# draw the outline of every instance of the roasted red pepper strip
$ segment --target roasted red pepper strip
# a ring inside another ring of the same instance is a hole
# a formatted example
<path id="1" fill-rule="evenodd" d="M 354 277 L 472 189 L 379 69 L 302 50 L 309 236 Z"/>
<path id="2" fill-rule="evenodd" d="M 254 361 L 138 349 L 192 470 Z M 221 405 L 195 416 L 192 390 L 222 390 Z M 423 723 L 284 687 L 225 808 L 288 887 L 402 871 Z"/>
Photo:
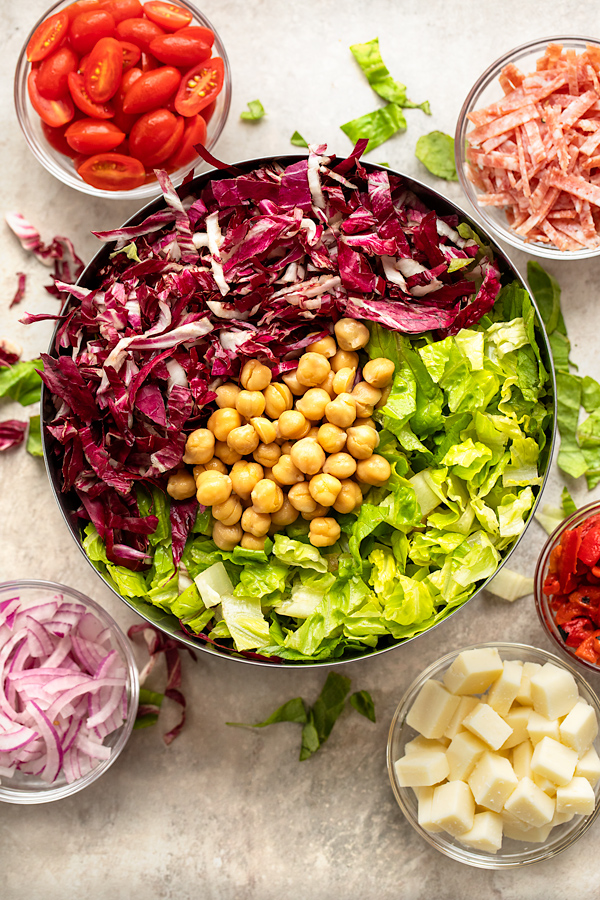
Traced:
<path id="1" fill-rule="evenodd" d="M 600 528 L 593 528 L 586 533 L 583 537 L 578 552 L 578 556 L 579 560 L 589 567 L 594 567 L 600 559 Z"/>
<path id="2" fill-rule="evenodd" d="M 564 530 L 561 541 L 563 549 L 559 565 L 559 582 L 563 593 L 569 593 L 577 587 L 577 580 L 575 576 L 579 547 L 581 543 L 581 533 L 578 528 L 573 530 Z"/>
<path id="3" fill-rule="evenodd" d="M 593 664 L 597 664 L 600 657 L 600 644 L 598 640 L 598 635 L 600 635 L 600 631 L 596 631 L 591 634 L 580 644 L 575 652 L 578 657 L 587 661 Z"/>

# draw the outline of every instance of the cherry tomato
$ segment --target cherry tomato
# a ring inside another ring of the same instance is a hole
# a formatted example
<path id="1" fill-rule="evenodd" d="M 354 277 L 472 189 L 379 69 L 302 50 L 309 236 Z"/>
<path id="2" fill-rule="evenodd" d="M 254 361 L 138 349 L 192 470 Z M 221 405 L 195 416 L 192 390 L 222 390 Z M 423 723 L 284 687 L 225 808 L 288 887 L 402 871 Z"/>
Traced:
<path id="1" fill-rule="evenodd" d="M 157 68 L 160 67 L 160 64 L 156 58 L 150 53 L 142 52 L 141 56 L 140 65 L 141 70 L 144 74 Z"/>
<path id="2" fill-rule="evenodd" d="M 163 29 L 153 22 L 146 19 L 130 18 L 122 21 L 117 24 L 117 35 L 119 39 L 136 44 L 144 52 L 149 52 L 149 46 L 151 41 L 158 36 L 164 34 Z"/>
<path id="3" fill-rule="evenodd" d="M 71 127 L 68 124 L 57 128 L 49 126 L 42 119 L 41 123 L 42 131 L 46 139 L 52 148 L 62 154 L 72 158 L 76 155 L 74 150 L 68 144 L 65 137 L 65 131 L 67 127 Z"/>
<path id="4" fill-rule="evenodd" d="M 110 103 L 95 103 L 89 95 L 85 87 L 84 78 L 81 74 L 72 72 L 68 77 L 69 90 L 76 106 L 87 116 L 92 118 L 107 119 L 114 117 L 114 109 Z"/>
<path id="5" fill-rule="evenodd" d="M 77 71 L 79 74 L 84 75 L 86 66 L 89 59 L 90 53 L 86 54 L 80 59 Z"/>
<path id="6" fill-rule="evenodd" d="M 152 168 L 160 164 L 171 155 L 180 142 L 184 128 L 184 122 L 182 118 L 174 115 L 165 109 L 157 109 L 146 113 L 140 117 L 134 125 L 129 136 L 130 151 L 134 156 L 142 161 L 147 168 Z"/>
<path id="7" fill-rule="evenodd" d="M 143 7 L 139 0 L 104 0 L 103 4 L 103 8 L 112 15 L 117 23 L 129 18 L 133 18 L 142 17 L 143 13 Z"/>
<path id="8" fill-rule="evenodd" d="M 33 62 L 44 59 L 60 46 L 67 36 L 69 23 L 69 18 L 66 12 L 62 11 L 41 22 L 34 32 L 28 43 L 26 53 L 28 61 Z"/>
<path id="9" fill-rule="evenodd" d="M 122 107 L 124 96 L 131 85 L 143 74 L 140 68 L 134 67 L 124 72 L 120 87 L 112 101 L 112 105 L 114 106 L 115 114 L 112 120 L 115 125 L 128 135 L 138 116 L 125 114 Z"/>
<path id="10" fill-rule="evenodd" d="M 202 109 L 202 116 L 206 123 L 209 123 L 213 115 L 216 108 L 216 98 L 207 106 Z"/>
<path id="11" fill-rule="evenodd" d="M 77 169 L 78 173 L 85 182 L 101 190 L 118 191 L 135 189 L 144 183 L 146 176 L 143 164 L 138 160 L 130 156 L 112 152 L 93 155 L 87 158 Z"/>
<path id="12" fill-rule="evenodd" d="M 188 165 L 198 158 L 198 154 L 195 148 L 196 144 L 205 144 L 207 131 L 206 123 L 202 115 L 198 114 L 196 116 L 186 119 L 184 132 L 182 140 L 175 152 L 164 164 L 169 171 L 173 171 L 182 167 Z"/>
<path id="13" fill-rule="evenodd" d="M 65 138 L 70 147 L 76 152 L 91 155 L 112 150 L 121 145 L 126 135 L 116 126 L 111 121 L 83 118 L 71 124 L 65 131 Z"/>
<path id="14" fill-rule="evenodd" d="M 193 116 L 211 103 L 219 93 L 223 84 L 224 74 L 224 63 L 220 57 L 215 57 L 207 61 L 199 64 L 184 75 L 175 99 L 175 109 L 183 116 Z"/>
<path id="15" fill-rule="evenodd" d="M 188 11 L 174 4 L 168 3 L 161 0 L 153 0 L 144 4 L 144 13 L 149 19 L 168 31 L 174 32 L 188 25 L 192 20 L 192 14 Z"/>
<path id="16" fill-rule="evenodd" d="M 179 35 L 191 38 L 192 37 L 198 39 L 212 47 L 215 39 L 215 33 L 210 29 L 202 26 L 194 25 L 181 29 L 176 33 Z"/>
<path id="17" fill-rule="evenodd" d="M 176 68 L 164 66 L 146 73 L 133 84 L 127 92 L 123 101 L 123 112 L 128 113 L 140 114 L 162 106 L 176 91 L 181 80 L 181 74 Z"/>
<path id="18" fill-rule="evenodd" d="M 76 0 L 76 2 L 71 3 L 64 11 L 66 12 L 69 18 L 69 22 L 71 22 L 81 13 L 100 9 L 104 6 L 102 0 Z"/>
<path id="19" fill-rule="evenodd" d="M 68 95 L 68 74 L 72 71 L 77 71 L 79 61 L 78 57 L 70 47 L 65 45 L 60 47 L 53 53 L 41 62 L 37 82 L 37 87 L 40 95 L 48 99 L 58 99 Z"/>
<path id="20" fill-rule="evenodd" d="M 179 67 L 193 67 L 211 56 L 211 46 L 197 38 L 186 36 L 182 34 L 168 34 L 154 39 L 150 45 L 150 50 L 158 60 L 166 64 Z"/>
<path id="21" fill-rule="evenodd" d="M 134 44 L 124 41 L 119 41 L 122 49 L 122 70 L 124 72 L 137 65 L 141 57 L 141 50 Z"/>
<path id="22" fill-rule="evenodd" d="M 94 102 L 103 103 L 112 98 L 116 92 L 121 82 L 123 66 L 123 53 L 121 43 L 111 36 L 99 39 L 90 52 L 84 75 L 84 85 L 89 95 Z"/>
<path id="23" fill-rule="evenodd" d="M 71 45 L 76 52 L 83 55 L 91 51 L 98 40 L 104 37 L 114 37 L 116 22 L 111 14 L 102 9 L 79 13 L 71 23 L 70 36 Z"/>
<path id="24" fill-rule="evenodd" d="M 57 99 L 48 99 L 41 96 L 37 87 L 37 81 L 39 74 L 39 69 L 32 69 L 29 73 L 27 81 L 28 92 L 31 103 L 33 107 L 42 120 L 48 125 L 52 127 L 57 128 L 69 122 L 74 117 L 74 108 L 72 100 L 69 96 Z"/>

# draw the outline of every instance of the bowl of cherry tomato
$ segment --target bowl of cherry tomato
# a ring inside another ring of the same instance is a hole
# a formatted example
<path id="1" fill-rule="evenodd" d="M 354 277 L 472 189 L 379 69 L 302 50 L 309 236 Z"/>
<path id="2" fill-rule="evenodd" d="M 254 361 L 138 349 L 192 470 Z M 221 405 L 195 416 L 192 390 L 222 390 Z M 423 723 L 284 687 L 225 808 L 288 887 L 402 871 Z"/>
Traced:
<path id="1" fill-rule="evenodd" d="M 183 0 L 173 3 L 154 0 L 79 0 L 72 3 L 62 0 L 51 7 L 32 28 L 18 59 L 15 78 L 15 102 L 18 120 L 31 150 L 44 167 L 64 184 L 94 196 L 144 199 L 160 192 L 154 169 L 165 169 L 177 185 L 199 160 L 197 144 L 212 149 L 222 132 L 230 108 L 231 76 L 227 55 L 221 39 L 206 17 L 193 4 Z"/>
<path id="2" fill-rule="evenodd" d="M 539 557 L 534 578 L 534 593 L 537 611 L 542 625 L 553 641 L 575 662 L 592 671 L 600 672 L 600 501 L 583 507 L 564 520 L 548 539 Z"/>

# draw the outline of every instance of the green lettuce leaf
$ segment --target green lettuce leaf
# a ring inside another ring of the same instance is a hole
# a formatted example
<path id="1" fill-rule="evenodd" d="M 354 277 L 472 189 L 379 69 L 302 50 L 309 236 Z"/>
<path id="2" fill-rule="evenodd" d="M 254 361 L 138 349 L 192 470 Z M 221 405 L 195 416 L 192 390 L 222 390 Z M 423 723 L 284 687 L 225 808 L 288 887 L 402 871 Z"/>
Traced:
<path id="1" fill-rule="evenodd" d="M 416 145 L 415 154 L 420 161 L 431 173 L 440 178 L 457 182 L 458 178 L 456 171 L 454 153 L 454 140 L 451 136 L 439 131 L 434 131 L 419 138 Z M 468 265 L 468 261 L 460 262 Z"/>
<path id="2" fill-rule="evenodd" d="M 43 364 L 40 358 L 28 361 L 21 361 L 7 367 L 0 367 L 0 398 L 5 398 L 18 402 L 24 406 L 39 402 L 41 395 L 41 378 L 37 370 L 43 370 Z"/>
<path id="3" fill-rule="evenodd" d="M 240 113 L 240 119 L 248 121 L 257 121 L 264 117 L 265 113 L 265 109 L 259 99 L 247 102 L 248 110 L 245 110 Z"/>
<path id="4" fill-rule="evenodd" d="M 41 433 L 40 415 L 30 416 L 26 447 L 27 452 L 34 456 L 40 457 L 43 456 Z"/>
<path id="5" fill-rule="evenodd" d="M 406 86 L 394 80 L 383 62 L 379 46 L 379 39 L 375 38 L 369 42 L 351 45 L 350 49 L 372 88 L 384 99 L 401 107 L 416 108 L 422 109 L 426 114 L 431 115 L 429 101 L 420 104 L 416 104 L 406 98 Z"/>
<path id="6" fill-rule="evenodd" d="M 405 131 L 407 127 L 406 120 L 399 106 L 394 103 L 389 103 L 388 105 L 354 119 L 340 126 L 342 130 L 355 145 L 358 140 L 366 138 L 368 142 L 365 152 L 371 151 L 386 141 L 399 131 Z"/>
<path id="7" fill-rule="evenodd" d="M 305 148 L 308 148 L 308 144 L 307 142 L 298 131 L 295 131 L 290 139 L 290 143 L 294 146 Z"/>

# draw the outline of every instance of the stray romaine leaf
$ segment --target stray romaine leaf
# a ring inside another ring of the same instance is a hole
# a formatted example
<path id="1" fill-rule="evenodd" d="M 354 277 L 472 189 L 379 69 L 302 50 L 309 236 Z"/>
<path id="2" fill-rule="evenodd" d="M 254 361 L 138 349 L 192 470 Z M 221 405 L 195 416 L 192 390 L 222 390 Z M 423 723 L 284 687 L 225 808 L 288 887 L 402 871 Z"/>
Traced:
<path id="1" fill-rule="evenodd" d="M 302 698 L 298 697 L 288 701 L 274 711 L 267 719 L 262 722 L 256 723 L 249 723 L 227 722 L 226 724 L 231 726 L 242 727 L 261 728 L 275 723 L 286 722 L 294 722 L 304 724 L 307 720 L 307 712 Z"/>
<path id="2" fill-rule="evenodd" d="M 41 430 L 40 415 L 39 414 L 30 417 L 28 434 L 27 436 L 26 449 L 31 455 L 40 457 L 43 456 L 41 437 Z"/>
<path id="3" fill-rule="evenodd" d="M 255 121 L 261 119 L 265 114 L 265 110 L 262 104 L 259 100 L 248 101 L 248 110 L 242 111 L 239 117 L 244 120 Z"/>
<path id="4" fill-rule="evenodd" d="M 564 518 L 564 512 L 562 507 L 555 507 L 549 504 L 545 504 L 541 510 L 537 510 L 534 515 L 539 524 L 543 527 L 547 534 L 552 534 L 555 530 L 562 522 Z"/>
<path id="5" fill-rule="evenodd" d="M 390 74 L 382 59 L 378 37 L 368 42 L 351 45 L 350 49 L 372 88 L 382 97 L 389 102 L 405 108 L 421 108 L 427 115 L 431 114 L 428 100 L 420 104 L 416 104 L 406 98 L 406 85 L 394 80 Z"/>
<path id="6" fill-rule="evenodd" d="M 298 131 L 295 131 L 290 139 L 290 143 L 295 146 L 299 147 L 308 148 L 308 144 L 307 142 Z"/>
<path id="7" fill-rule="evenodd" d="M 406 130 L 406 120 L 399 106 L 390 102 L 388 105 L 350 121 L 341 126 L 341 129 L 355 145 L 359 139 L 368 138 L 368 144 L 365 152 L 372 150 L 393 136 L 397 131 Z"/>
<path id="8" fill-rule="evenodd" d="M 156 724 L 162 703 L 164 698 L 163 694 L 151 691 L 144 688 L 140 688 L 138 709 L 134 725 L 134 729 L 139 729 Z"/>
<path id="9" fill-rule="evenodd" d="M 25 406 L 39 402 L 41 393 L 41 378 L 36 370 L 43 369 L 43 362 L 39 359 L 18 362 L 10 366 L 0 368 L 0 398 L 4 397 L 18 402 Z"/>
<path id="10" fill-rule="evenodd" d="M 505 567 L 500 570 L 488 584 L 486 588 L 492 594 L 510 602 L 533 593 L 533 580 Z"/>
<path id="11" fill-rule="evenodd" d="M 363 690 L 355 692 L 350 696 L 349 701 L 352 707 L 359 713 L 375 723 L 376 722 L 376 718 L 373 700 L 369 692 Z"/>
<path id="12" fill-rule="evenodd" d="M 577 507 L 566 486 L 564 486 L 562 490 L 561 496 L 563 512 L 565 517 L 567 517 L 571 515 L 577 511 Z"/>
<path id="13" fill-rule="evenodd" d="M 416 145 L 415 155 L 431 173 L 441 178 L 454 181 L 458 180 L 455 164 L 454 151 L 454 138 L 440 131 L 434 131 L 419 138 Z"/>

